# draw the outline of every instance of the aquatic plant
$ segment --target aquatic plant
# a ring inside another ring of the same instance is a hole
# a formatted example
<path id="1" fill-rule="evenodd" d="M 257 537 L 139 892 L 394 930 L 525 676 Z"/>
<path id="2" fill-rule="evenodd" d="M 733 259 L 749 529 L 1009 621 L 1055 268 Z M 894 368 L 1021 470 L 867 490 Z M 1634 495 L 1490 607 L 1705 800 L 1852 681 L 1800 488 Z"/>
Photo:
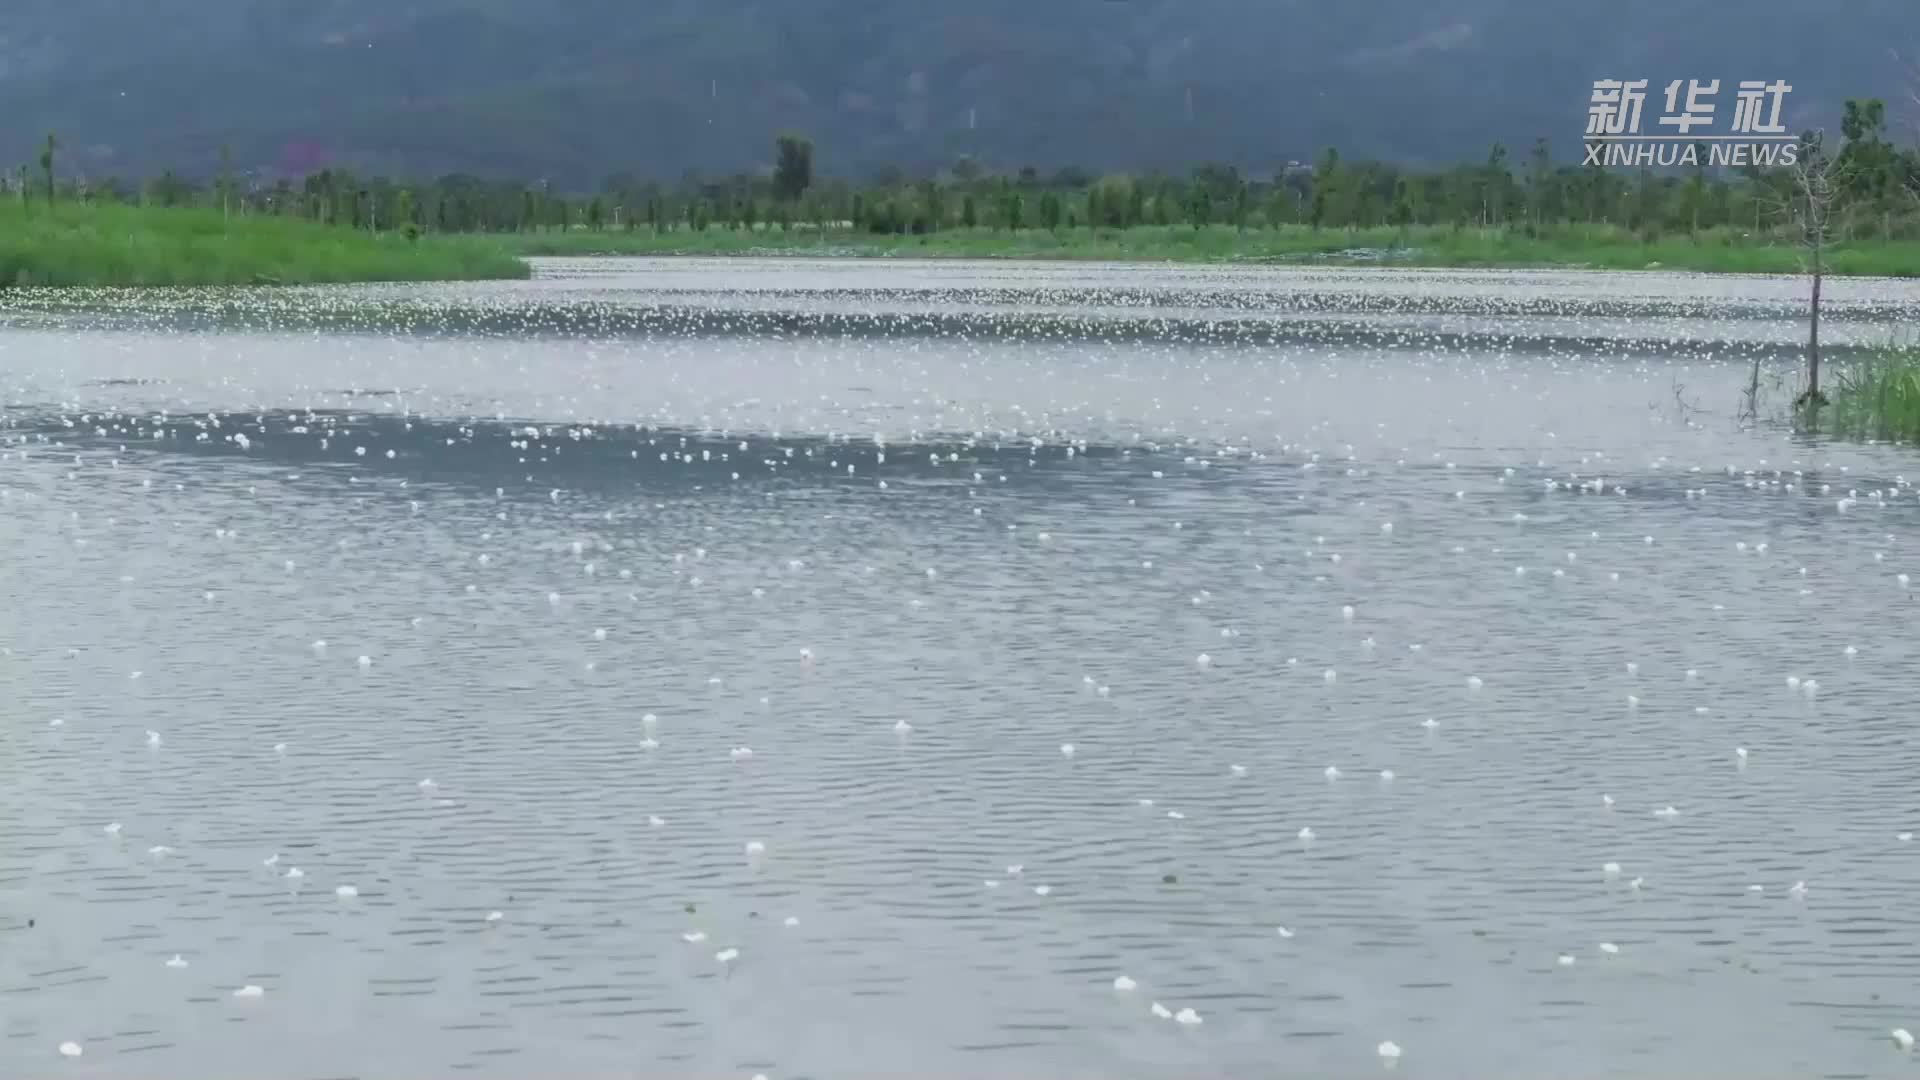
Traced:
<path id="1" fill-rule="evenodd" d="M 1829 402 L 1818 419 L 1833 433 L 1858 437 L 1911 441 L 1920 439 L 1920 343 L 1904 341 L 1860 352 L 1855 358 L 1834 366 L 1827 396 Z"/>

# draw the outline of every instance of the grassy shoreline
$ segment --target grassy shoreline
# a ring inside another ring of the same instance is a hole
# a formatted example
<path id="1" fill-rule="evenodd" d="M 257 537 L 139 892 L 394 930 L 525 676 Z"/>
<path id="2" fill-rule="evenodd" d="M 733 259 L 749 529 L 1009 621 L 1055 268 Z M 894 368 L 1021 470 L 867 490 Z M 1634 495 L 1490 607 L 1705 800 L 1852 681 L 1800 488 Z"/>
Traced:
<path id="1" fill-rule="evenodd" d="M 24 206 L 0 203 L 0 286 L 181 286 L 473 280 L 525 278 L 531 269 L 501 245 L 464 238 L 370 233 L 282 217 L 254 215 L 228 217 L 217 210 L 149 208 L 114 204 L 36 203 Z"/>
<path id="2" fill-rule="evenodd" d="M 489 234 L 486 239 L 522 256 L 640 255 L 964 258 L 1514 269 L 1527 268 L 1658 269 L 1723 273 L 1794 274 L 1802 271 L 1800 249 L 1773 235 L 1753 239 L 1728 229 L 1645 241 L 1626 231 L 1606 226 L 1553 228 L 1530 235 L 1519 229 L 1461 229 L 1434 227 L 1312 230 L 1302 225 L 1240 230 L 1230 227 L 1145 226 L 1126 229 L 952 229 L 924 235 L 878 235 L 841 228 L 795 227 L 789 232 L 764 226 L 750 231 L 713 227 L 698 232 L 682 226 L 660 234 L 646 228 Z M 1920 278 L 1920 241 L 1889 241 L 1836 246 L 1828 250 L 1829 274 Z"/>
<path id="3" fill-rule="evenodd" d="M 924 235 L 882 235 L 838 227 L 621 229 L 472 234 L 375 233 L 261 214 L 228 217 L 216 210 L 63 203 L 53 208 L 0 203 L 0 285 L 93 286 L 246 285 L 511 279 L 529 276 L 528 256 L 765 256 L 827 258 L 952 258 L 1216 264 L 1474 268 L 1657 269 L 1719 273 L 1794 274 L 1803 270 L 1800 249 L 1775 233 L 1756 236 L 1724 229 L 1647 241 L 1619 228 L 1570 226 L 1539 230 L 1432 227 L 1343 229 L 1144 226 L 1125 229 L 951 229 Z M 1827 250 L 1829 274 L 1920 278 L 1920 241 L 1878 241 L 1841 245 Z"/>

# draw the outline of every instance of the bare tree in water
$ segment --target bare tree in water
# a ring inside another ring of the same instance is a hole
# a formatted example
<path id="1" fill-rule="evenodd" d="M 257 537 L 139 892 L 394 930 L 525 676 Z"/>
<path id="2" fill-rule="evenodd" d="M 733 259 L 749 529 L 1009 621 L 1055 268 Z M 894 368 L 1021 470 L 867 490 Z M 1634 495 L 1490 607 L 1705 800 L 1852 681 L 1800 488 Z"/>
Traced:
<path id="1" fill-rule="evenodd" d="M 1805 271 L 1810 281 L 1806 387 L 1794 404 L 1810 413 L 1828 402 L 1820 387 L 1820 324 L 1822 291 L 1826 268 L 1827 249 L 1833 238 L 1833 213 L 1841 182 L 1840 167 L 1824 148 L 1821 133 L 1813 132 L 1802 137 L 1795 163 L 1788 169 L 1791 188 L 1788 202 L 1790 218 L 1799 233 Z"/>

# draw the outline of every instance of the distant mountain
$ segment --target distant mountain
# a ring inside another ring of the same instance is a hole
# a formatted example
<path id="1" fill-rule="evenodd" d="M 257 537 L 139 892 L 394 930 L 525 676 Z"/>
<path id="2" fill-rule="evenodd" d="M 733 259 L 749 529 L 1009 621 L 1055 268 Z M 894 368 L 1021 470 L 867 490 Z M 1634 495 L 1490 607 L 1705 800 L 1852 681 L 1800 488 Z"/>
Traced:
<path id="1" fill-rule="evenodd" d="M 913 169 L 949 164 L 966 153 L 992 167 L 1178 168 L 1218 159 L 1262 172 L 1336 144 L 1344 155 L 1424 162 L 1476 159 L 1497 139 L 1519 152 L 1542 135 L 1572 159 L 1594 78 L 1649 78 L 1657 89 L 1673 78 L 1721 78 L 1729 111 L 1732 81 L 1754 78 L 1792 82 L 1787 118 L 1796 126 L 1833 124 L 1843 98 L 1880 95 L 1911 120 L 1909 65 L 1920 48 L 1920 0 L 1388 0 L 485 0 L 4 0 L 0 23 L 0 162 L 29 162 L 44 131 L 60 132 L 69 164 L 95 175 L 211 170 L 224 144 L 242 169 L 298 171 L 326 162 L 397 173 L 465 172 L 541 177 L 576 188 L 618 171 L 663 178 L 764 166 L 780 129 L 810 133 L 822 172 L 861 176 L 886 163 Z"/>

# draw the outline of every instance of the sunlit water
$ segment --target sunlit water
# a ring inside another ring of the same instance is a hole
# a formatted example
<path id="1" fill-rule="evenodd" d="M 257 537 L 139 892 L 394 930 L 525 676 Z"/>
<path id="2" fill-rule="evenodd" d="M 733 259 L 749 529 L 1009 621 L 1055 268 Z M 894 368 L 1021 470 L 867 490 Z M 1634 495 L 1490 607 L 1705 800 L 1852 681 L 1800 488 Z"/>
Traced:
<path id="1" fill-rule="evenodd" d="M 1789 279 L 1574 274 L 1228 271 L 1016 265 L 570 262 L 513 285 L 149 294 L 13 294 L 0 321 L 0 1076 L 259 1078 L 480 1076 L 949 1077 L 1377 1076 L 1391 1039 L 1400 1077 L 1907 1076 L 1891 1029 L 1920 1026 L 1920 853 L 1914 701 L 1920 697 L 1920 537 L 1914 449 L 1802 440 L 1737 417 L 1757 357 L 1764 417 L 1783 407 L 1802 285 Z M 1910 328 L 1920 287 L 1836 281 L 1830 327 L 1841 353 Z"/>

